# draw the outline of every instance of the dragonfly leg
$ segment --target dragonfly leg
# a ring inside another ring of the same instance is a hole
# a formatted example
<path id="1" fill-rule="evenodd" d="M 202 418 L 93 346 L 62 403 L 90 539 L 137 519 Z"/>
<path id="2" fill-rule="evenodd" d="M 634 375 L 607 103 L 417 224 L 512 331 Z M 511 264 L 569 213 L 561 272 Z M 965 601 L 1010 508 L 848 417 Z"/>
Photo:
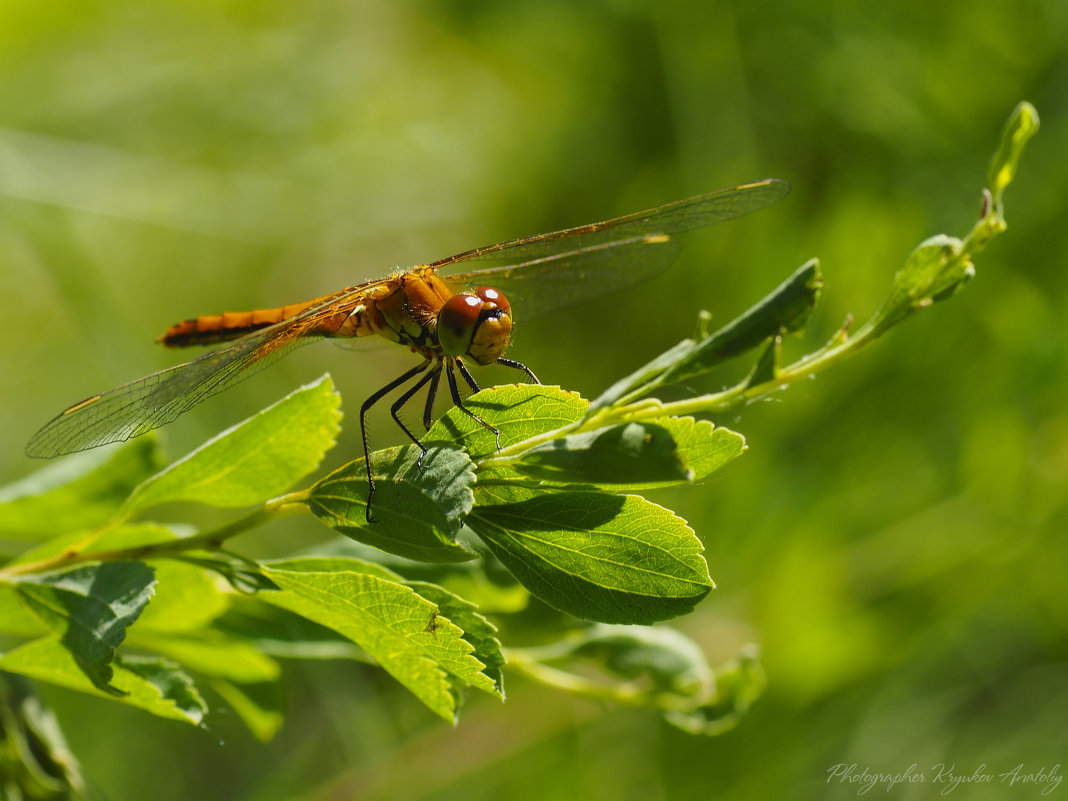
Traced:
<path id="1" fill-rule="evenodd" d="M 541 383 L 534 373 L 524 364 L 514 360 L 503 358 L 497 358 L 496 363 L 504 366 L 523 371 L 535 384 L 541 384 Z"/>
<path id="2" fill-rule="evenodd" d="M 359 414 L 361 433 L 368 483 L 368 496 L 365 514 L 368 523 L 374 522 L 371 512 L 371 506 L 375 491 L 375 486 L 371 466 L 366 425 L 366 415 L 370 408 L 390 392 L 413 378 L 428 367 L 431 360 L 427 359 L 422 363 L 412 368 L 377 391 L 367 398 L 362 405 Z M 402 428 L 411 438 L 415 439 L 401 423 Z"/>
<path id="3" fill-rule="evenodd" d="M 441 368 L 440 364 L 434 374 L 435 376 L 429 385 L 427 397 L 424 409 L 423 424 L 425 429 L 429 430 L 433 423 L 433 408 L 440 380 Z"/>
<path id="4" fill-rule="evenodd" d="M 456 358 L 455 361 L 456 366 L 467 383 L 473 392 L 476 393 L 481 389 L 477 382 L 464 363 L 460 358 Z M 460 405 L 456 398 L 456 394 L 454 390 L 453 398 L 457 403 L 457 405 Z"/>
<path id="5" fill-rule="evenodd" d="M 479 424 L 494 434 L 496 438 L 496 447 L 500 451 L 500 431 L 464 406 L 461 399 L 452 365 L 451 363 L 446 372 L 450 388 L 451 396 L 456 407 Z M 457 358 L 452 360 L 461 374 L 476 393 L 480 387 L 461 360 Z"/>
<path id="6" fill-rule="evenodd" d="M 408 437 L 419 447 L 421 452 L 417 462 L 417 467 L 422 471 L 422 462 L 428 450 L 410 430 L 399 417 L 399 411 L 426 383 L 431 382 L 430 394 L 432 394 L 440 376 L 442 368 L 439 362 L 436 367 L 430 369 L 395 401 L 390 408 L 391 416 Z"/>

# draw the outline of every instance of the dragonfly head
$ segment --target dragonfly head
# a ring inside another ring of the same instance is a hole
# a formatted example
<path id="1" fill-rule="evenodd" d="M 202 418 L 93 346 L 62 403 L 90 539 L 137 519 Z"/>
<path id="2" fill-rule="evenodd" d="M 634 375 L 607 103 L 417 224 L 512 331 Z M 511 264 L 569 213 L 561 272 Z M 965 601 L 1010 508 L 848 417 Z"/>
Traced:
<path id="1" fill-rule="evenodd" d="M 481 365 L 491 364 L 499 358 L 509 343 L 512 325 L 509 303 L 503 294 L 490 287 L 480 287 L 473 292 L 454 295 L 442 307 L 438 316 L 437 337 L 443 351 L 450 356 L 468 356 Z"/>

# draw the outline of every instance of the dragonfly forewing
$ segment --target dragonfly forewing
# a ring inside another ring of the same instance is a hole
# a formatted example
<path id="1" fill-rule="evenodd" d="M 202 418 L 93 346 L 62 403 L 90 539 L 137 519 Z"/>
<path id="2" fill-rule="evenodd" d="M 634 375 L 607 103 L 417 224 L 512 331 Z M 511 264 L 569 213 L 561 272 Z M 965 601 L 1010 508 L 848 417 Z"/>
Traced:
<path id="1" fill-rule="evenodd" d="M 737 218 L 775 203 L 790 192 L 790 184 L 778 179 L 766 179 L 712 192 L 599 222 L 507 241 L 474 249 L 434 262 L 431 267 L 444 270 L 452 265 L 471 260 L 505 259 L 517 262 L 534 261 L 565 252 L 572 252 L 614 241 L 630 240 L 647 235 L 681 233 Z"/>
<path id="2" fill-rule="evenodd" d="M 321 338 L 307 335 L 280 340 L 273 329 L 265 329 L 223 348 L 206 353 L 193 360 L 146 376 L 80 402 L 61 413 L 37 432 L 27 445 L 26 454 L 32 457 L 48 458 L 129 439 L 169 423 L 203 401 L 229 388 L 271 364 L 299 345 Z"/>

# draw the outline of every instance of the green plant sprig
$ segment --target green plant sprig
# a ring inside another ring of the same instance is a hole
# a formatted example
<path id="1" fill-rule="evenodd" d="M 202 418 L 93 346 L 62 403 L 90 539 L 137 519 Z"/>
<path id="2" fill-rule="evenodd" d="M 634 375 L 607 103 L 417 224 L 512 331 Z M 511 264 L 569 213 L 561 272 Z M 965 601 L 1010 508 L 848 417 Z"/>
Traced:
<path id="1" fill-rule="evenodd" d="M 465 692 L 474 689 L 502 698 L 505 655 L 518 672 L 549 686 L 581 696 L 650 707 L 684 730 L 714 735 L 735 723 L 764 686 L 755 653 L 712 669 L 691 641 L 667 628 L 646 625 L 686 614 L 714 588 L 698 537 L 682 518 L 637 494 L 644 490 L 698 482 L 743 453 L 743 436 L 695 417 L 739 407 L 825 370 L 917 312 L 956 294 L 974 276 L 973 256 L 1006 228 L 1002 196 L 1039 121 L 1033 107 L 1022 102 L 1009 119 L 992 163 L 980 218 L 966 237 L 933 236 L 915 248 L 895 276 L 885 302 L 853 334 L 846 323 L 821 348 L 783 365 L 783 337 L 804 328 L 823 288 L 818 263 L 810 260 L 750 310 L 713 332 L 703 317 L 698 332 L 617 382 L 591 402 L 555 387 L 524 385 L 492 387 L 465 400 L 465 406 L 495 428 L 496 434 L 455 409 L 442 416 L 418 447 L 389 448 L 372 454 L 377 522 L 368 526 L 364 460 L 351 461 L 300 491 L 290 489 L 315 472 L 340 433 L 340 399 L 328 375 L 305 386 L 162 469 L 155 442 L 146 436 L 117 451 L 81 455 L 0 490 L 0 534 L 27 547 L 0 568 L 0 635 L 22 643 L 0 654 L 0 670 L 125 702 L 160 716 L 199 724 L 207 708 L 191 675 L 205 676 L 264 740 L 280 726 L 281 712 L 253 701 L 250 687 L 279 677 L 275 652 L 320 659 L 322 654 L 375 661 L 444 720 L 454 720 Z M 339 535 L 325 547 L 278 561 L 253 560 L 227 549 L 232 539 L 279 517 L 309 512 Z M 535 598 L 562 613 L 560 641 L 544 649 L 503 649 L 488 615 L 516 612 Z M 731 358 L 754 350 L 758 354 L 747 377 L 724 391 L 663 403 L 653 393 L 709 372 Z M 150 520 L 148 514 L 175 501 L 244 511 L 236 520 L 204 533 Z M 504 584 L 489 582 L 481 566 L 511 575 Z M 584 671 L 592 664 L 602 674 L 595 680 Z"/>

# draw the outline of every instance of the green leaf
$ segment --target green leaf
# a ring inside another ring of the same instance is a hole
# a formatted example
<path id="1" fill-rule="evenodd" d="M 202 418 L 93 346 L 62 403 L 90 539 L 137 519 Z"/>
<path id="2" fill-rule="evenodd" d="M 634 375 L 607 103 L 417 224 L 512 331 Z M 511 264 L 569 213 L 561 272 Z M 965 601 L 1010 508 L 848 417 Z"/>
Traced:
<path id="1" fill-rule="evenodd" d="M 324 567 L 322 560 L 292 560 L 267 566 L 266 573 L 283 591 L 261 593 L 262 600 L 289 610 L 335 630 L 356 643 L 434 712 L 449 721 L 454 721 L 459 699 L 450 675 L 464 686 L 472 686 L 492 694 L 496 693 L 493 680 L 482 672 L 484 665 L 472 656 L 472 646 L 462 638 L 462 630 L 439 614 L 438 607 L 405 586 L 367 573 L 345 570 L 335 571 L 303 570 Z"/>
<path id="2" fill-rule="evenodd" d="M 473 656 L 484 664 L 483 673 L 492 679 L 497 694 L 503 699 L 503 670 L 505 662 L 500 641 L 496 638 L 497 628 L 485 617 L 479 613 L 477 605 L 457 595 L 438 585 L 426 582 L 412 581 L 402 582 L 414 590 L 422 597 L 436 604 L 440 615 L 463 630 L 463 637 L 473 648 Z"/>
<path id="3" fill-rule="evenodd" d="M 614 405 L 622 399 L 647 387 L 659 386 L 659 379 L 673 366 L 680 363 L 692 353 L 697 344 L 693 339 L 684 339 L 668 350 L 660 354 L 630 374 L 615 382 L 591 403 L 586 413 L 588 416 L 601 409 Z"/>
<path id="4" fill-rule="evenodd" d="M 974 274 L 974 268 L 967 255 L 963 253 L 961 240 L 947 235 L 936 235 L 922 242 L 910 254 L 905 264 L 895 275 L 889 296 L 875 317 L 874 327 L 876 336 L 916 311 L 949 296 L 969 281 Z"/>
<path id="5" fill-rule="evenodd" d="M 562 492 L 541 495 L 514 503 L 477 507 L 467 522 L 508 569 L 535 595 L 558 610 L 583 618 L 616 623 L 647 623 L 685 614 L 713 588 L 702 553 L 702 545 L 685 522 L 666 509 L 635 495 L 619 496 L 596 492 Z"/>
<path id="6" fill-rule="evenodd" d="M 231 707 L 260 742 L 269 742 L 284 723 L 284 708 L 282 691 L 277 682 L 270 682 L 241 685 L 222 680 L 213 680 L 211 686 Z"/>
<path id="7" fill-rule="evenodd" d="M 80 553 L 99 552 L 122 549 L 129 549 L 168 542 L 179 537 L 174 531 L 158 523 L 134 523 L 90 533 L 76 531 L 61 535 L 21 553 L 9 562 L 9 565 L 21 565 L 51 559 L 67 552 L 74 551 Z"/>
<path id="8" fill-rule="evenodd" d="M 625 626 L 599 624 L 584 632 L 571 648 L 570 655 L 597 662 L 610 676 L 630 682 L 642 680 L 651 705 L 667 707 L 693 706 L 710 697 L 714 687 L 713 673 L 701 649 L 690 639 L 678 631 L 667 627 Z"/>
<path id="9" fill-rule="evenodd" d="M 89 679 L 68 650 L 53 636 L 24 644 L 0 657 L 0 669 L 72 689 L 108 698 L 139 708 L 161 717 L 185 721 L 199 726 L 207 710 L 203 701 L 193 688 L 190 680 L 176 669 L 156 659 L 146 664 L 143 660 L 118 660 L 114 665 L 113 685 L 120 691 L 120 696 L 98 689 Z"/>
<path id="10" fill-rule="evenodd" d="M 777 335 L 768 341 L 756 363 L 745 381 L 746 386 L 753 387 L 776 381 L 780 376 L 782 364 L 782 337 Z"/>
<path id="11" fill-rule="evenodd" d="M 440 615 L 462 629 L 464 638 L 474 649 L 473 656 L 485 665 L 483 672 L 493 680 L 498 694 L 503 698 L 503 667 L 505 663 L 500 643 L 496 638 L 496 628 L 489 620 L 479 613 L 477 605 L 439 585 L 430 582 L 410 580 L 379 564 L 348 556 L 311 556 L 272 564 L 296 567 L 302 571 L 319 572 L 359 572 L 404 585 L 416 591 L 420 596 L 436 604 Z M 432 624 L 427 624 L 431 628 L 436 628 L 438 622 L 436 617 Z"/>
<path id="12" fill-rule="evenodd" d="M 693 481 L 700 481 L 741 455 L 746 449 L 745 437 L 727 428 L 714 426 L 711 422 L 703 420 L 698 421 L 691 417 L 658 418 L 655 422 L 668 430 L 676 443 L 680 457 L 693 475 Z M 666 486 L 663 484 L 649 485 L 641 487 L 645 489 Z"/>
<path id="13" fill-rule="evenodd" d="M 419 464 L 420 450 L 413 445 L 376 452 L 371 456 L 376 488 L 372 509 L 374 521 L 368 524 L 366 517 L 368 486 L 364 460 L 350 462 L 319 481 L 309 490 L 308 507 L 324 524 L 355 540 L 409 559 L 432 562 L 454 562 L 472 559 L 476 555 L 454 541 L 462 518 L 473 507 L 475 475 L 471 461 L 464 452 L 455 448 L 431 448 Z"/>
<path id="14" fill-rule="evenodd" d="M 682 483 L 692 481 L 694 473 L 684 465 L 670 432 L 659 425 L 648 423 L 625 423 L 561 437 L 528 450 L 513 465 L 519 472 L 532 477 L 558 483 L 587 483 L 601 486 Z"/>
<path id="15" fill-rule="evenodd" d="M 121 694 L 121 690 L 111 685 L 112 667 L 116 649 L 125 637 L 127 627 L 135 621 L 151 598 L 155 582 L 152 569 L 139 562 L 112 562 L 98 565 L 86 566 L 63 572 L 19 576 L 15 588 L 20 598 L 62 642 L 70 651 L 79 667 L 97 688 L 115 694 Z"/>
<path id="16" fill-rule="evenodd" d="M 633 481 L 626 481 L 627 475 L 618 475 L 619 482 L 611 484 L 605 474 L 595 481 L 591 475 L 586 477 L 585 482 L 600 489 L 615 492 L 631 492 L 666 487 L 703 479 L 743 453 L 745 449 L 744 437 L 726 428 L 717 428 L 709 421 L 697 421 L 690 417 L 664 417 L 645 424 L 665 432 L 673 443 L 674 452 L 671 456 L 685 473 L 680 477 L 656 476 L 656 465 L 643 480 L 637 480 L 640 476 L 632 475 Z M 527 454 L 523 453 L 513 462 L 486 465 L 480 472 L 479 484 L 475 488 L 476 500 L 479 504 L 524 500 L 532 496 L 531 489 L 550 489 L 554 486 L 575 489 L 566 479 L 554 480 L 548 471 L 542 470 L 537 483 L 532 486 L 523 467 Z M 581 473 L 577 472 L 568 477 L 573 481 L 584 482 Z"/>
<path id="17" fill-rule="evenodd" d="M 14 586 L 0 587 L 0 633 L 24 637 L 38 637 L 46 635 L 50 632 L 36 615 L 30 612 L 20 600 Z"/>
<path id="18" fill-rule="evenodd" d="M 665 371 L 657 384 L 680 383 L 707 372 L 728 359 L 758 346 L 765 341 L 783 332 L 793 332 L 801 329 L 807 321 L 820 296 L 823 284 L 818 259 L 812 259 L 804 264 L 770 293 L 745 312 L 717 331 L 700 341 L 691 351 Z"/>
<path id="19" fill-rule="evenodd" d="M 525 384 L 488 387 L 464 401 L 465 408 L 497 428 L 500 433 L 500 447 L 504 448 L 575 422 L 582 417 L 588 404 L 577 394 L 552 386 Z M 423 441 L 425 445 L 438 444 L 460 445 L 475 460 L 494 455 L 498 449 L 496 436 L 459 409 L 454 407 L 432 426 Z"/>
<path id="20" fill-rule="evenodd" d="M 53 712 L 36 693 L 33 684 L 24 678 L 11 673 L 0 673 L 0 796 L 7 801 L 44 801 L 49 798 L 57 801 L 78 798 L 88 798 L 87 785 Z"/>
<path id="21" fill-rule="evenodd" d="M 276 680 L 281 675 L 278 663 L 251 644 L 229 638 L 219 632 L 207 629 L 183 636 L 170 633 L 165 634 L 143 631 L 140 625 L 130 634 L 129 644 L 165 656 L 198 673 L 242 683 L 256 683 Z"/>
<path id="22" fill-rule="evenodd" d="M 302 387 L 256 415 L 225 431 L 139 486 L 123 507 L 124 514 L 165 502 L 183 500 L 221 507 L 238 507 L 255 505 L 282 493 L 318 466 L 327 450 L 332 447 L 339 432 L 340 399 L 328 374 L 315 382 Z"/>
<path id="23" fill-rule="evenodd" d="M 1025 101 L 1017 105 L 1004 127 L 998 147 L 992 159 L 988 176 L 988 185 L 992 192 L 996 204 L 1000 205 L 1001 195 L 1014 178 L 1021 158 L 1026 145 L 1039 128 L 1039 119 L 1036 109 Z"/>
<path id="24" fill-rule="evenodd" d="M 674 726 L 690 734 L 717 736 L 734 728 L 764 692 L 767 682 L 757 648 L 747 645 L 736 658 L 714 668 L 715 688 L 714 697 L 708 702 L 689 709 L 682 708 L 665 711 L 665 719 Z"/>
<path id="25" fill-rule="evenodd" d="M 32 541 L 52 538 L 61 533 L 94 528 L 111 518 L 136 486 L 160 469 L 162 462 L 157 441 L 152 437 L 143 437 L 121 448 L 89 451 L 60 459 L 17 482 L 0 489 L 0 531 L 5 538 Z"/>
<path id="26" fill-rule="evenodd" d="M 161 699 L 168 700 L 191 721 L 200 722 L 207 711 L 207 706 L 197 690 L 191 678 L 170 661 L 154 657 L 127 655 L 118 659 L 117 664 L 124 672 L 137 676 L 156 689 Z"/>
<path id="27" fill-rule="evenodd" d="M 196 631 L 207 625 L 225 612 L 230 605 L 231 596 L 221 590 L 214 578 L 202 567 L 168 559 L 153 561 L 157 584 L 154 597 L 139 619 L 137 629 L 171 633 Z"/>
<path id="28" fill-rule="evenodd" d="M 255 599 L 238 597 L 225 615 L 213 622 L 210 631 L 250 644 L 263 654 L 278 658 L 293 659 L 351 659 L 370 661 L 365 653 L 356 645 L 333 630 L 283 609 L 270 606 L 260 600 L 262 596 L 258 595 Z"/>
<path id="29" fill-rule="evenodd" d="M 200 628 L 225 611 L 232 598 L 221 590 L 204 567 L 196 565 L 197 557 L 191 554 L 175 554 L 173 559 L 159 560 L 155 563 L 157 586 L 153 600 L 139 619 L 139 626 L 169 631 L 185 631 Z M 173 530 L 156 523 L 137 523 L 123 525 L 107 531 L 92 541 L 91 548 L 84 551 L 90 554 L 132 549 L 172 542 L 180 538 Z M 57 538 L 21 554 L 11 564 L 26 564 L 55 557 L 73 548 L 82 551 L 85 534 L 75 533 Z M 213 557 L 203 557 L 213 567 L 218 560 Z"/>
<path id="30" fill-rule="evenodd" d="M 590 404 L 586 417 L 625 399 L 633 399 L 668 383 L 680 383 L 707 372 L 724 361 L 760 345 L 764 341 L 781 333 L 799 330 L 806 322 L 817 302 L 823 286 L 818 260 L 813 259 L 803 265 L 768 295 L 748 310 L 714 333 L 702 336 L 700 341 L 684 340 L 612 386 Z"/>

